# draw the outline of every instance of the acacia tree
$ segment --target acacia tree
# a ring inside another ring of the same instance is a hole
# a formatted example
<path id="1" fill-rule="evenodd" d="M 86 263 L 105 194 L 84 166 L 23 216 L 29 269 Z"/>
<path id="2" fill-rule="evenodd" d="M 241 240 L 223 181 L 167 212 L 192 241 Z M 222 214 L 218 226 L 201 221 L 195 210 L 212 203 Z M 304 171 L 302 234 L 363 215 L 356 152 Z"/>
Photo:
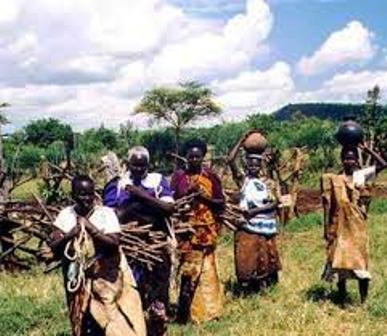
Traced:
<path id="1" fill-rule="evenodd" d="M 145 113 L 150 117 L 151 123 L 159 121 L 165 122 L 172 129 L 174 134 L 175 148 L 176 153 L 178 153 L 181 136 L 182 131 L 186 126 L 202 117 L 217 115 L 221 113 L 221 108 L 214 102 L 212 90 L 196 82 L 185 82 L 176 87 L 157 87 L 147 91 L 137 107 L 133 110 L 135 114 Z"/>

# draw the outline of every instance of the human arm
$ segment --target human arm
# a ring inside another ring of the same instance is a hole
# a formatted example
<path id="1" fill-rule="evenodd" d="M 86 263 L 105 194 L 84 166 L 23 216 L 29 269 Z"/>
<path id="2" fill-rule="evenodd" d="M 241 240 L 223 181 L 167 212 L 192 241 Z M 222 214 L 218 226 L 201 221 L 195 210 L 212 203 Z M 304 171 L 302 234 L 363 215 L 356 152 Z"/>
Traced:
<path id="1" fill-rule="evenodd" d="M 85 217 L 81 217 L 79 222 L 82 222 L 85 227 L 86 230 L 95 242 L 104 246 L 108 248 L 116 248 L 119 246 L 120 240 L 120 232 L 105 233 L 94 225 L 87 219 Z"/>
<path id="2" fill-rule="evenodd" d="M 47 243 L 49 247 L 52 251 L 56 257 L 62 253 L 63 253 L 65 247 L 68 241 L 72 240 L 74 238 L 79 234 L 80 230 L 80 226 L 76 224 L 69 232 L 65 233 L 61 230 L 57 229 L 52 232 L 49 237 L 49 241 Z"/>
<path id="3" fill-rule="evenodd" d="M 144 190 L 136 186 L 131 185 L 127 185 L 129 186 L 126 186 L 126 190 L 130 193 L 136 198 L 144 202 L 152 208 L 152 210 L 163 216 L 169 216 L 173 214 L 174 210 L 174 203 L 165 201 L 152 196 Z"/>
<path id="4" fill-rule="evenodd" d="M 240 148 L 245 140 L 248 136 L 249 135 L 255 131 L 249 131 L 240 137 L 239 139 L 232 148 L 229 153 L 227 157 L 227 164 L 229 165 L 232 175 L 234 181 L 240 189 L 241 185 L 242 187 L 244 177 L 240 170 L 238 168 L 236 161 L 239 151 Z"/>
<path id="5" fill-rule="evenodd" d="M 267 212 L 270 212 L 277 209 L 278 205 L 278 203 L 275 199 L 274 201 L 268 201 L 265 205 L 257 207 L 256 207 L 243 211 L 244 216 L 248 219 L 252 218 L 258 215 L 259 214 Z"/>
<path id="6" fill-rule="evenodd" d="M 210 192 L 205 192 L 200 186 L 200 184 L 194 184 L 190 188 L 191 192 L 196 194 L 196 198 L 201 202 L 210 208 L 215 211 L 220 211 L 224 209 L 225 203 L 225 199 L 220 179 L 215 173 L 206 168 L 205 173 L 211 182 L 212 187 Z"/>
<path id="7" fill-rule="evenodd" d="M 115 207 L 119 205 L 119 193 L 118 186 L 119 178 L 117 177 L 108 182 L 105 186 L 103 190 L 102 196 L 103 200 L 103 205 L 111 207 Z"/>
<path id="8" fill-rule="evenodd" d="M 381 155 L 380 155 L 375 151 L 364 144 L 360 144 L 359 147 L 361 149 L 368 154 L 371 155 L 376 162 L 375 172 L 377 174 L 381 171 L 387 168 L 387 162 L 383 159 Z"/>

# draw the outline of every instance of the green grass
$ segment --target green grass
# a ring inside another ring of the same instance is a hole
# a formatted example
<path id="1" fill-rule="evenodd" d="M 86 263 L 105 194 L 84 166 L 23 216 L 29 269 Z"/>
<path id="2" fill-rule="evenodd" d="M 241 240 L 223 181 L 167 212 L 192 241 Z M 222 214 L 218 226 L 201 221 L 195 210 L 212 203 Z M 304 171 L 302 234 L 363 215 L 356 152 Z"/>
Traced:
<path id="1" fill-rule="evenodd" d="M 15 275 L 7 274 L 1 274 L 0 279 L 0 332 L 2 336 L 31 335 L 69 335 L 69 328 L 66 314 L 66 310 L 62 287 L 62 283 L 59 274 L 43 275 L 40 270 L 36 269 L 28 273 Z"/>
<path id="2" fill-rule="evenodd" d="M 33 193 L 35 194 L 39 194 L 39 183 L 41 183 L 42 182 L 38 179 L 34 179 L 32 180 L 27 182 L 14 189 L 12 193 L 12 197 L 16 199 L 20 199 L 23 200 L 31 198 Z"/>
<path id="3" fill-rule="evenodd" d="M 239 335 L 244 336 L 269 335 L 385 335 L 387 328 L 387 200 L 374 200 L 368 224 L 370 239 L 370 254 L 372 279 L 369 298 L 366 305 L 360 306 L 356 282 L 349 282 L 350 299 L 352 303 L 344 310 L 335 303 L 336 294 L 335 287 L 321 281 L 320 277 L 325 260 L 322 236 L 321 214 L 311 214 L 292 221 L 282 230 L 278 240 L 283 266 L 279 285 L 263 294 L 249 297 L 235 297 L 233 290 L 235 282 L 233 259 L 233 247 L 232 236 L 229 232 L 221 238 L 218 250 L 218 259 L 220 275 L 225 288 L 224 314 L 220 320 L 198 326 L 194 325 L 180 326 L 172 323 L 169 328 L 169 335 L 189 336 L 216 335 Z M 60 274 L 43 275 L 39 270 L 16 276 L 0 273 L 0 335 L 69 335 L 69 329 Z"/>

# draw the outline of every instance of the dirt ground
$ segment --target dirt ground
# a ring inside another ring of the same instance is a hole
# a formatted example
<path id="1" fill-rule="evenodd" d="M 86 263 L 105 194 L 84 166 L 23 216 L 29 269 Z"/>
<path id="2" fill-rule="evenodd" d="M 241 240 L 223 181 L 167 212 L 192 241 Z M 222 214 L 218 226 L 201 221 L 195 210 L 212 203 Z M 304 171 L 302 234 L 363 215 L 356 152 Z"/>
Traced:
<path id="1" fill-rule="evenodd" d="M 320 192 L 318 189 L 310 189 L 304 188 L 300 190 L 297 203 L 298 210 L 300 214 L 303 214 L 321 209 L 321 205 Z M 379 184 L 372 187 L 372 196 L 379 198 L 387 198 L 387 184 Z"/>

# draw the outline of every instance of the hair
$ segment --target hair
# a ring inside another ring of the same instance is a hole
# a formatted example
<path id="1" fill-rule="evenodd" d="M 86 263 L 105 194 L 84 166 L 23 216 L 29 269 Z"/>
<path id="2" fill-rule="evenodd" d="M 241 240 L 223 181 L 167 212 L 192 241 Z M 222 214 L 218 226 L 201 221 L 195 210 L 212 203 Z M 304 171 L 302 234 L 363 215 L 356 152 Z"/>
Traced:
<path id="1" fill-rule="evenodd" d="M 142 156 L 146 157 L 148 164 L 150 160 L 150 154 L 147 148 L 146 148 L 142 146 L 134 146 L 128 150 L 128 159 L 127 157 L 128 162 L 130 161 L 133 156 Z"/>
<path id="2" fill-rule="evenodd" d="M 72 191 L 79 186 L 82 182 L 86 182 L 91 184 L 94 188 L 94 181 L 87 175 L 76 175 L 71 181 L 71 185 Z"/>
<path id="3" fill-rule="evenodd" d="M 194 138 L 187 141 L 184 146 L 183 152 L 184 156 L 187 155 L 188 151 L 193 148 L 199 148 L 202 152 L 204 157 L 206 155 L 207 151 L 207 145 L 205 141 L 201 139 L 197 138 Z"/>

